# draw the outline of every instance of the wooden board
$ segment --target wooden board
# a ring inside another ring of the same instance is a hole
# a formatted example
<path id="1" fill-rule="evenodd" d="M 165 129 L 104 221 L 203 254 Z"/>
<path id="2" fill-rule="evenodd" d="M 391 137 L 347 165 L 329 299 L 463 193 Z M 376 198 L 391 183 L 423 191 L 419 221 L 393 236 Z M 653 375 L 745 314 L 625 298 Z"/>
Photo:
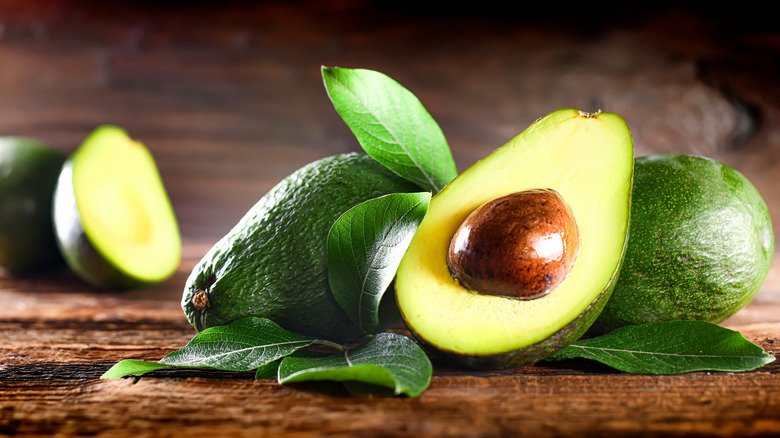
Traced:
<path id="1" fill-rule="evenodd" d="M 668 436 L 694 434 L 712 436 L 780 434 L 780 364 L 773 363 L 756 371 L 744 373 L 694 373 L 677 376 L 629 375 L 583 361 L 541 364 L 501 372 L 475 372 L 437 367 L 429 389 L 417 398 L 354 397 L 337 383 L 281 385 L 273 380 L 253 381 L 253 374 L 192 370 L 171 370 L 138 379 L 100 380 L 99 376 L 120 359 L 156 360 L 187 342 L 194 334 L 179 307 L 180 287 L 196 259 L 188 258 L 171 281 L 149 290 L 118 293 L 94 291 L 65 272 L 34 280 L 0 278 L 0 400 L 0 435 L 51 435 L 172 436 L 202 434 L 213 436 L 311 436 L 345 435 L 364 436 L 476 436 L 647 435 Z M 780 354 L 780 272 L 774 269 L 768 282 L 753 302 L 724 325 L 736 329 L 774 354 Z"/>
<path id="2" fill-rule="evenodd" d="M 475 436 L 648 435 L 667 436 L 693 434 L 712 436 L 780 434 L 780 364 L 773 363 L 756 371 L 744 373 L 697 373 L 675 376 L 629 375 L 583 361 L 541 364 L 501 372 L 475 372 L 437 367 L 429 389 L 417 398 L 377 397 L 354 397 L 337 383 L 282 385 L 273 380 L 253 381 L 253 374 L 192 370 L 172 370 L 137 379 L 99 380 L 100 375 L 122 358 L 155 360 L 186 343 L 194 334 L 179 307 L 180 287 L 195 260 L 189 257 L 171 280 L 150 290 L 113 293 L 94 291 L 66 272 L 35 280 L 0 278 L 0 386 L 0 435 L 51 435 L 172 436 L 202 434 L 213 436 L 311 436 L 345 435 L 368 436 Z M 755 301 L 725 324 L 776 354 L 780 354 L 780 276 L 776 268 Z"/>

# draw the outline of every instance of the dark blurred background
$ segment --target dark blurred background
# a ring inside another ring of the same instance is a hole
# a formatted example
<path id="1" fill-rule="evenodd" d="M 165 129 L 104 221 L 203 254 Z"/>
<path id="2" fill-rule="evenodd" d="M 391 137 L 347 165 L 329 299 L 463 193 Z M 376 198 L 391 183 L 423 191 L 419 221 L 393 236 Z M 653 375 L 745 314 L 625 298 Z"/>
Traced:
<path id="1" fill-rule="evenodd" d="M 456 7 L 448 2 L 374 1 L 195 1 L 1 0 L 0 5 L 0 135 L 34 136 L 68 152 L 74 150 L 88 133 L 100 124 L 118 124 L 147 145 L 156 157 L 187 242 L 210 244 L 223 235 L 268 189 L 297 168 L 321 157 L 360 148 L 329 102 L 320 74 L 320 65 L 379 69 L 414 92 L 442 127 L 461 171 L 500 146 L 541 116 L 561 107 L 617 112 L 632 129 L 637 156 L 657 152 L 691 153 L 716 158 L 742 171 L 762 192 L 773 216 L 776 233 L 780 226 L 780 34 L 774 14 L 746 2 L 719 8 L 708 2 L 657 2 L 624 6 L 616 2 L 540 2 L 518 5 L 483 0 Z"/>

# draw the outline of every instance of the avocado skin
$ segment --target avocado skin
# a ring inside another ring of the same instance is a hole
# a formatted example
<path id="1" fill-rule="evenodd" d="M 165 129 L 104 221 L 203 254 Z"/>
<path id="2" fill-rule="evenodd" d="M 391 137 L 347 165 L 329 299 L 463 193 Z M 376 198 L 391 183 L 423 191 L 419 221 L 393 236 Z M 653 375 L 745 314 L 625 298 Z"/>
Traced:
<path id="1" fill-rule="evenodd" d="M 65 154 L 35 139 L 23 137 L 1 137 L 0 142 L 0 265 L 13 274 L 25 274 L 39 269 L 50 268 L 61 265 L 63 261 L 56 244 L 51 215 L 53 195 L 58 175 L 66 158 Z"/>
<path id="2" fill-rule="evenodd" d="M 701 320 L 717 323 L 724 320 L 749 303 L 762 284 L 768 272 L 774 252 L 774 236 L 767 206 L 755 187 L 739 172 L 720 162 L 704 157 L 676 154 L 658 154 L 636 158 L 629 242 L 624 264 L 613 294 L 593 327 L 593 333 L 602 333 L 624 325 L 650 323 L 674 320 Z"/>
<path id="3" fill-rule="evenodd" d="M 212 326 L 226 324 L 243 316 L 252 315 L 269 318 L 289 330 L 301 334 L 336 341 L 350 341 L 363 336 L 363 332 L 338 305 L 328 286 L 326 249 L 328 232 L 340 215 L 357 204 L 388 193 L 420 191 L 419 187 L 396 175 L 369 156 L 361 153 L 347 153 L 327 157 L 306 165 L 280 182 L 256 203 L 228 234 L 218 241 L 194 268 L 186 283 L 182 299 L 182 307 L 190 323 L 199 331 Z M 206 292 L 208 304 L 200 309 L 192 303 L 199 290 Z"/>

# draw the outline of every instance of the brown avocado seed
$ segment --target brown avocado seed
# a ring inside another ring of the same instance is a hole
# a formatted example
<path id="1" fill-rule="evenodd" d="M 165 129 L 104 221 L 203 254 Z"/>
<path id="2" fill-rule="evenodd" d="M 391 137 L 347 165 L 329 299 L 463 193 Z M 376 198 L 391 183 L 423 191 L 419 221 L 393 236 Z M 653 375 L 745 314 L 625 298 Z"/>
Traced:
<path id="1" fill-rule="evenodd" d="M 563 281 L 572 268 L 579 246 L 579 234 L 573 215 L 560 194 L 553 189 L 534 189 L 508 195 L 485 203 L 470 214 L 460 226 L 452 238 L 447 256 L 447 262 L 451 274 L 463 287 L 481 294 L 505 296 L 525 300 L 537 299 L 546 295 Z"/>

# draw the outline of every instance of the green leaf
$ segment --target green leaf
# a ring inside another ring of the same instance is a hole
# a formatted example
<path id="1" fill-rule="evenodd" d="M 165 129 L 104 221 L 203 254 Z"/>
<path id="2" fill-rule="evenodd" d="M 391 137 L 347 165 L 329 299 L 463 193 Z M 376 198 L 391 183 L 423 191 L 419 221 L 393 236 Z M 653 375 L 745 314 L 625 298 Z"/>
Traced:
<path id="1" fill-rule="evenodd" d="M 625 326 L 600 337 L 578 341 L 547 358 L 547 360 L 561 360 L 579 358 L 595 360 L 621 371 L 638 374 L 676 374 L 697 371 L 746 371 L 755 369 L 775 360 L 774 356 L 765 352 L 762 348 L 746 339 L 738 332 L 703 321 L 673 321 L 652 324 Z"/>
<path id="2" fill-rule="evenodd" d="M 328 275 L 330 287 L 337 301 L 355 323 L 362 327 L 366 333 L 374 333 L 380 329 L 379 308 L 382 297 L 394 278 L 398 266 L 427 210 L 431 196 L 430 192 L 390 194 L 364 202 L 347 211 L 335 223 L 328 234 L 327 245 Z"/>
<path id="3" fill-rule="evenodd" d="M 117 379 L 131 375 L 138 376 L 158 369 L 171 367 L 169 365 L 161 364 L 158 362 L 143 361 L 139 360 L 127 359 L 121 361 L 113 366 L 100 377 L 102 379 Z"/>
<path id="4" fill-rule="evenodd" d="M 207 367 L 231 371 L 249 371 L 288 355 L 301 348 L 312 345 L 317 340 L 299 336 L 284 329 L 268 319 L 253 317 L 244 317 L 228 325 L 211 327 L 198 334 L 184 347 L 165 356 L 160 362 L 167 365 L 191 367 Z"/>
<path id="5" fill-rule="evenodd" d="M 412 340 L 404 336 L 393 333 L 379 333 L 363 344 L 336 354 L 319 357 L 302 357 L 290 356 L 283 359 L 279 368 L 279 382 L 285 383 L 320 380 L 343 381 L 356 381 L 391 388 L 396 395 L 403 394 L 414 397 L 422 393 L 429 385 L 432 374 L 431 362 L 421 348 Z"/>
<path id="6" fill-rule="evenodd" d="M 300 349 L 321 341 L 302 337 L 285 330 L 273 322 L 265 318 L 245 317 L 227 325 L 211 327 L 199 333 L 185 346 L 168 354 L 158 362 L 150 362 L 131 360 L 121 361 L 106 372 L 101 378 L 119 378 L 129 375 L 141 375 L 157 369 L 169 367 L 206 367 L 229 371 L 248 371 L 261 368 Z"/>
<path id="7" fill-rule="evenodd" d="M 326 89 L 335 108 L 356 137 L 359 143 L 368 154 L 400 176 L 414 182 L 422 188 L 436 193 L 457 175 L 457 169 L 444 135 L 437 123 L 413 94 L 394 80 L 383 74 L 372 70 L 322 67 L 322 73 Z"/>
<path id="8" fill-rule="evenodd" d="M 255 376 L 255 380 L 265 379 L 269 379 L 271 378 L 276 379 L 278 375 L 278 370 L 281 360 L 276 360 L 278 361 L 271 362 L 257 369 Z"/>

